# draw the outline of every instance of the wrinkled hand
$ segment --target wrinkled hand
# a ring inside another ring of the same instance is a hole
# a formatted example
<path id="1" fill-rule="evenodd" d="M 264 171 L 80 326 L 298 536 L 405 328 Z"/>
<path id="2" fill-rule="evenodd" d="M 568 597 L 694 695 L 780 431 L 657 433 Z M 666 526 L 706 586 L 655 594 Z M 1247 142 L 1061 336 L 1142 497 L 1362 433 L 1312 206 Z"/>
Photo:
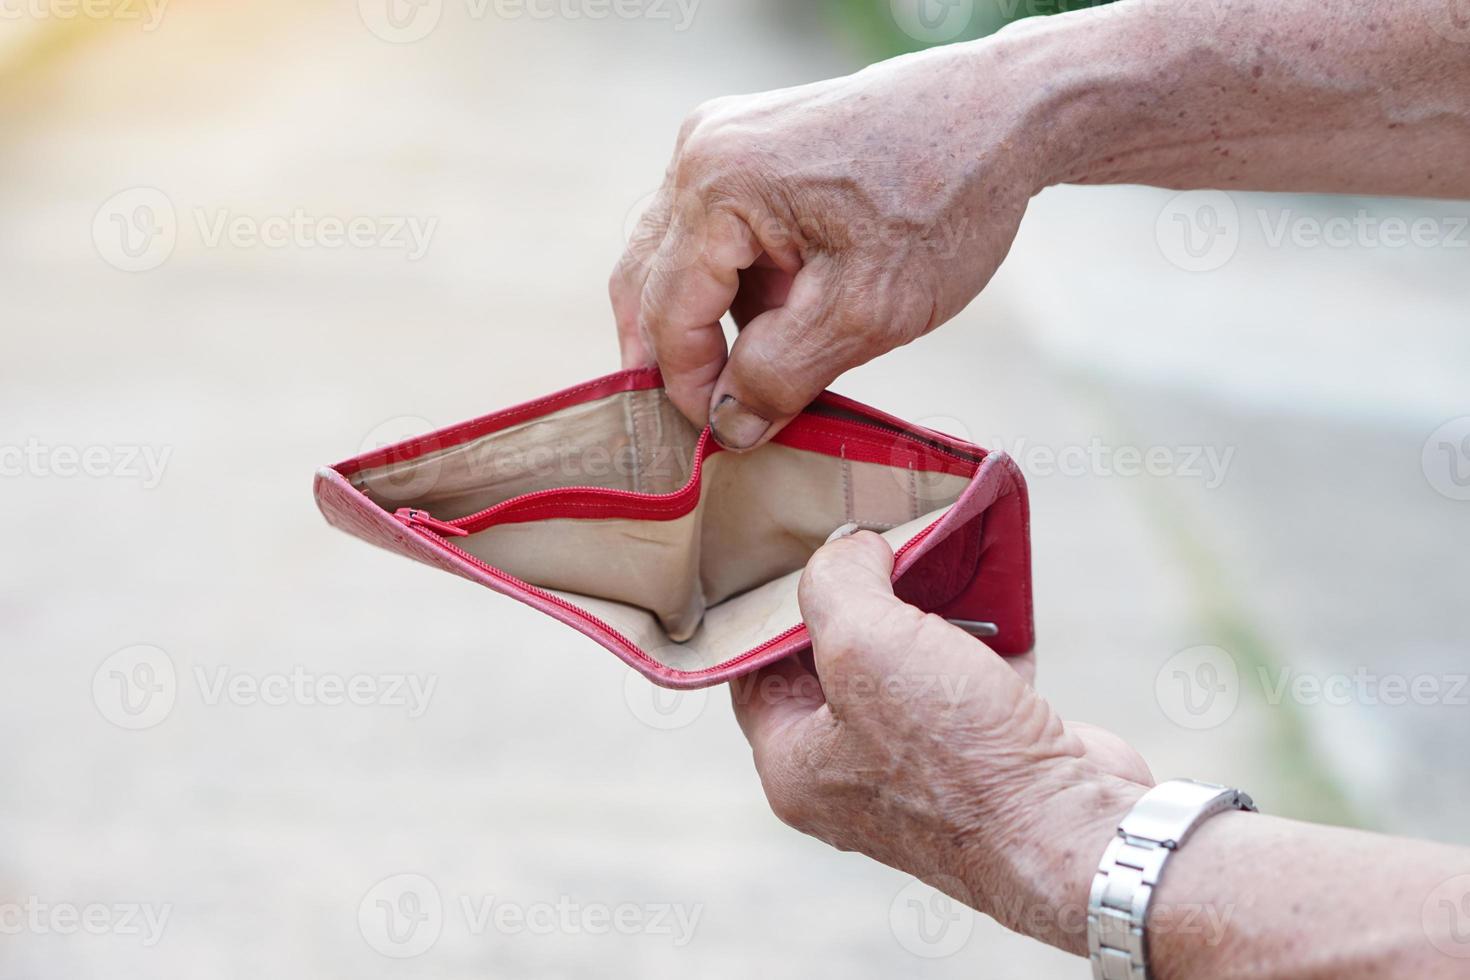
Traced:
<path id="1" fill-rule="evenodd" d="M 880 63 L 850 76 L 781 91 L 715 100 L 700 107 L 684 123 L 662 188 L 642 219 L 609 282 L 625 368 L 658 362 L 670 397 L 684 414 L 701 427 L 709 420 L 726 448 L 750 449 L 770 438 L 840 373 L 915 339 L 957 314 L 985 286 L 1008 250 L 1027 201 L 1044 183 L 1012 137 L 1024 131 L 1023 85 L 1007 84 L 1002 45 L 995 39 L 974 45 L 956 45 Z M 728 353 L 719 320 L 729 310 L 742 331 Z"/>
<path id="2" fill-rule="evenodd" d="M 1021 675 L 987 647 L 960 629 L 897 599 L 890 585 L 893 552 L 881 536 L 862 532 L 822 547 L 810 561 L 800 582 L 800 606 L 814 645 L 810 661 L 790 659 L 732 684 L 735 709 L 772 808 L 781 820 L 840 849 L 858 851 L 921 878 L 1017 930 L 1078 953 L 1084 945 L 1086 889 L 1119 818 L 1153 780 L 1140 756 L 1114 735 L 1086 726 L 1063 722 Z"/>

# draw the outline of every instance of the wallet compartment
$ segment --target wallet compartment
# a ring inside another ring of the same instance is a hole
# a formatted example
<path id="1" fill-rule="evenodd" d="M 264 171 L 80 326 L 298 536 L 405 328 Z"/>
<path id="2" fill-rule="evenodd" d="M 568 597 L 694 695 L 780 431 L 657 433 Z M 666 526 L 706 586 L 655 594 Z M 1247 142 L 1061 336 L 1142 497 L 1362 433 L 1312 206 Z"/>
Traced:
<path id="1" fill-rule="evenodd" d="M 890 432 L 835 411 L 800 415 L 768 445 L 748 454 L 729 453 L 678 415 L 661 388 L 613 394 L 436 452 L 365 470 L 353 477 L 354 484 L 385 507 L 398 502 L 465 532 L 452 543 L 464 552 L 533 586 L 621 605 L 653 615 L 661 629 L 659 647 L 694 640 L 709 611 L 800 570 L 835 528 L 851 523 L 880 533 L 914 522 L 933 523 L 967 486 L 978 462 L 906 434 Z M 759 593 L 743 603 L 752 610 L 768 610 Z M 730 622 L 746 623 L 768 614 L 747 611 Z M 624 621 L 639 615 L 612 611 L 611 618 Z M 404 489 L 423 488 L 404 499 Z"/>
<path id="2" fill-rule="evenodd" d="M 797 602 L 797 581 L 807 560 L 835 528 L 850 522 L 882 533 L 894 548 L 894 590 L 907 601 L 946 617 L 995 623 L 991 648 L 1004 655 L 1024 653 L 1035 643 L 1030 590 L 1029 521 L 1024 479 L 1010 458 L 907 423 L 827 391 L 769 443 L 752 453 L 729 453 L 687 422 L 667 399 L 656 368 L 616 373 L 528 403 L 369 452 L 317 472 L 317 502 L 330 523 L 358 537 L 518 599 L 584 633 L 660 685 L 685 689 L 718 683 L 803 649 L 808 642 Z"/>

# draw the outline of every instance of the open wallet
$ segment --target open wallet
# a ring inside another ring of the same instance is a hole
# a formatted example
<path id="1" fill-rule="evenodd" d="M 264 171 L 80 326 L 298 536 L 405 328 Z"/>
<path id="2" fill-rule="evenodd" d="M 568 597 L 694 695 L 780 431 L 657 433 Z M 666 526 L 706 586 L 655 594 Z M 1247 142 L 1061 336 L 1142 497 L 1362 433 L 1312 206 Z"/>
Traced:
<path id="1" fill-rule="evenodd" d="M 1028 501 L 1023 477 L 1012 458 L 906 422 L 826 391 L 767 444 L 745 454 L 728 451 L 683 417 L 666 395 L 657 368 L 623 371 L 522 405 L 372 451 L 317 472 L 316 501 L 329 523 L 355 536 L 509 595 L 579 630 L 666 688 L 696 688 L 729 680 L 809 647 L 797 602 L 797 583 L 808 560 L 836 529 L 852 524 L 883 534 L 895 551 L 893 582 L 898 597 L 927 611 L 983 629 L 990 647 L 1005 656 L 1029 652 L 1033 643 Z"/>

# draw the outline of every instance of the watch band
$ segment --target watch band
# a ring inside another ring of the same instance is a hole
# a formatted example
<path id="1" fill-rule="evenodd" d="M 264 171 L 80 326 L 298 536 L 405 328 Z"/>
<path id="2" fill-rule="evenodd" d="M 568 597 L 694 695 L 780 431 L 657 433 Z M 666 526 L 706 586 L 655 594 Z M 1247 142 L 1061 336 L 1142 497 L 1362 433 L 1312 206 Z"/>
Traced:
<path id="1" fill-rule="evenodd" d="M 1119 824 L 1117 835 L 1106 848 L 1090 891 L 1087 919 L 1088 948 L 1094 980 L 1148 980 L 1146 918 L 1153 892 L 1169 855 L 1183 844 L 1193 830 L 1208 818 L 1230 809 L 1256 811 L 1252 798 L 1236 789 L 1180 778 L 1159 784 L 1143 795 Z"/>

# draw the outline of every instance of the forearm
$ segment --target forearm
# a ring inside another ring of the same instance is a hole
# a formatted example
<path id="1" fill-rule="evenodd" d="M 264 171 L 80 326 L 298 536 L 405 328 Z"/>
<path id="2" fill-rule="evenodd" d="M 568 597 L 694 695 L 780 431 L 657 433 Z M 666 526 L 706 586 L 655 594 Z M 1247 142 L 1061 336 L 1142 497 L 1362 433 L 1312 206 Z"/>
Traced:
<path id="1" fill-rule="evenodd" d="M 994 38 L 1008 66 L 1007 78 L 1030 87 L 1027 122 L 1040 183 L 1141 183 L 1169 187 L 1470 197 L 1470 25 L 1454 21 L 1454 0 L 1360 0 L 1353 2 L 1226 0 L 1122 0 L 1118 4 L 1020 25 Z"/>
<path id="2" fill-rule="evenodd" d="M 1234 977 L 1340 980 L 1387 976 L 1429 979 L 1470 976 L 1470 850 L 1340 828 L 1305 824 L 1268 815 L 1231 812 L 1208 819 L 1168 861 L 1149 910 L 1150 974 L 1159 980 L 1205 980 Z M 1086 955 L 1086 902 L 1099 860 L 1119 821 L 1142 793 L 1142 787 L 1107 779 L 1059 792 L 1034 822 L 1035 841 L 1008 849 L 1018 863 L 969 880 L 984 909 L 1012 927 L 1080 955 Z M 1052 882 L 1026 890 L 1025 901 L 986 908 L 983 901 L 997 873 L 1014 882 Z"/>
<path id="3" fill-rule="evenodd" d="M 1470 976 L 1470 960 L 1450 955 L 1450 951 L 1470 957 L 1470 937 L 1456 937 L 1458 907 L 1470 890 L 1440 887 L 1454 876 L 1470 873 L 1470 851 L 1421 841 L 1392 838 L 1348 829 L 1310 825 L 1264 815 L 1227 813 L 1209 820 L 1172 859 L 1154 899 L 1161 909 L 1174 909 L 1173 928 L 1154 928 L 1151 949 L 1153 974 L 1161 980 L 1232 976 L 1343 979 L 1392 976 L 1432 978 Z M 1435 895 L 1453 900 L 1449 908 L 1435 907 Z M 1192 913 L 1199 929 L 1182 927 Z"/>

